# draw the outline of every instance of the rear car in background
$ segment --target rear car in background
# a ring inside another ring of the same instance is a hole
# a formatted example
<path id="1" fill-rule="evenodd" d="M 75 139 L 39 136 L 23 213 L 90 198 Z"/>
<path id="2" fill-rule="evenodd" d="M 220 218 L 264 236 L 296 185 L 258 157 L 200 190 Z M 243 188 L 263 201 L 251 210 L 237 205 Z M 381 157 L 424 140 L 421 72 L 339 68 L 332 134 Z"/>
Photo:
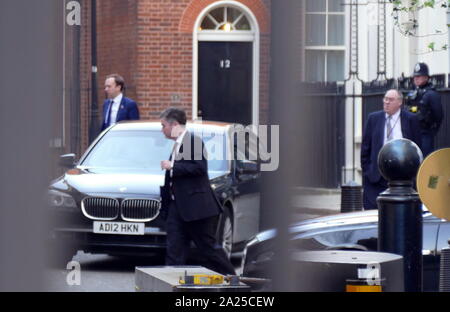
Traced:
<path id="1" fill-rule="evenodd" d="M 373 210 L 359 212 L 345 213 L 307 220 L 293 224 L 289 229 L 291 240 L 288 245 L 292 251 L 313 250 L 342 250 L 377 251 L 378 227 L 378 210 Z M 429 211 L 423 210 L 423 291 L 439 291 L 439 274 L 441 249 L 448 246 L 448 241 L 450 237 L 450 222 L 434 217 Z M 266 278 L 271 266 L 276 264 L 275 244 L 279 243 L 276 239 L 277 230 L 271 229 L 257 234 L 246 246 L 242 263 L 244 276 Z"/>

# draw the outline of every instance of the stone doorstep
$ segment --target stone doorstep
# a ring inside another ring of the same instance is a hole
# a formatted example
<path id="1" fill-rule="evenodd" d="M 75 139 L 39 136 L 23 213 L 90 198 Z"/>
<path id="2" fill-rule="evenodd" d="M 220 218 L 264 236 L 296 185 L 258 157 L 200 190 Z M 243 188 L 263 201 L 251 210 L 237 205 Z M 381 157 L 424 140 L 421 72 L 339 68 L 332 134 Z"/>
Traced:
<path id="1" fill-rule="evenodd" d="M 341 189 L 320 188 L 308 187 L 293 187 L 292 190 L 293 194 L 300 195 L 339 195 L 339 197 L 341 193 Z"/>
<path id="2" fill-rule="evenodd" d="M 341 189 L 310 188 L 304 187 L 295 187 L 293 190 L 292 203 L 297 213 L 313 214 L 322 215 L 331 214 L 335 214 L 340 212 L 341 200 Z"/>

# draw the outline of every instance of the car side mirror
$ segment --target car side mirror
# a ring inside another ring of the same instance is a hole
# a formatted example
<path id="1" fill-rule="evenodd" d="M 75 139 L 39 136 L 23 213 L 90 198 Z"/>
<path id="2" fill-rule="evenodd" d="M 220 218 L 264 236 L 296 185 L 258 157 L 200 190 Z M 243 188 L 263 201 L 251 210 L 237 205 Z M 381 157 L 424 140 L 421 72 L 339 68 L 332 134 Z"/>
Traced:
<path id="1" fill-rule="evenodd" d="M 237 169 L 240 174 L 254 174 L 259 173 L 259 164 L 256 162 L 254 161 L 245 160 L 241 161 L 238 161 L 237 164 Z"/>
<path id="2" fill-rule="evenodd" d="M 71 153 L 71 154 L 60 155 L 59 164 L 61 167 L 68 168 L 72 168 L 75 166 L 75 162 L 76 154 Z"/>

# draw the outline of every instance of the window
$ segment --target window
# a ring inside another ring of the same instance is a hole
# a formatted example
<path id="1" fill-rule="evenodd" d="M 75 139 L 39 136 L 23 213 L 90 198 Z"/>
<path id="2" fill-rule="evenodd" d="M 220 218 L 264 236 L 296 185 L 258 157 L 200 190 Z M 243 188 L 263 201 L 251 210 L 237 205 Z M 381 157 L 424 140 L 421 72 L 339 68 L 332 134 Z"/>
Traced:
<path id="1" fill-rule="evenodd" d="M 345 20 L 344 5 L 344 0 L 306 0 L 305 15 L 306 36 L 305 37 L 305 81 L 344 81 L 345 46 L 344 37 Z"/>
<path id="2" fill-rule="evenodd" d="M 171 153 L 174 143 L 164 137 L 161 131 L 133 131 L 109 131 L 98 143 L 84 160 L 82 166 L 94 168 L 125 170 L 135 169 L 156 174 L 161 174 L 160 160 L 168 159 Z M 221 134 L 212 134 L 205 131 L 204 133 L 194 131 L 197 135 L 201 136 L 205 145 L 207 152 L 204 156 L 208 156 L 208 169 L 209 173 L 221 172 L 229 170 L 226 154 L 227 150 L 225 142 L 226 138 Z"/>
<path id="3" fill-rule="evenodd" d="M 244 13 L 236 8 L 230 7 L 221 7 L 211 10 L 205 17 L 202 22 L 199 30 L 202 31 L 208 30 L 223 31 L 250 31 L 251 29 L 250 23 Z"/>

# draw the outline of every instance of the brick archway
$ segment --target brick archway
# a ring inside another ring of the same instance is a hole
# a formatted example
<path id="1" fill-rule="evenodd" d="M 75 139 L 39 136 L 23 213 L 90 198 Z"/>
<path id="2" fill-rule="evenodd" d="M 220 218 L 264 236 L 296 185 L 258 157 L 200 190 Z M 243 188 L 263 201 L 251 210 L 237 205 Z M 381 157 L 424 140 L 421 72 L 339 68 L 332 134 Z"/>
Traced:
<path id="1" fill-rule="evenodd" d="M 220 1 L 214 0 L 192 0 L 184 12 L 181 18 L 179 26 L 179 31 L 183 33 L 192 33 L 195 23 L 202 10 L 208 6 L 214 3 Z M 261 0 L 236 0 L 241 3 L 250 9 L 255 16 L 259 26 L 261 33 L 270 33 L 270 26 L 269 15 L 266 7 Z"/>

